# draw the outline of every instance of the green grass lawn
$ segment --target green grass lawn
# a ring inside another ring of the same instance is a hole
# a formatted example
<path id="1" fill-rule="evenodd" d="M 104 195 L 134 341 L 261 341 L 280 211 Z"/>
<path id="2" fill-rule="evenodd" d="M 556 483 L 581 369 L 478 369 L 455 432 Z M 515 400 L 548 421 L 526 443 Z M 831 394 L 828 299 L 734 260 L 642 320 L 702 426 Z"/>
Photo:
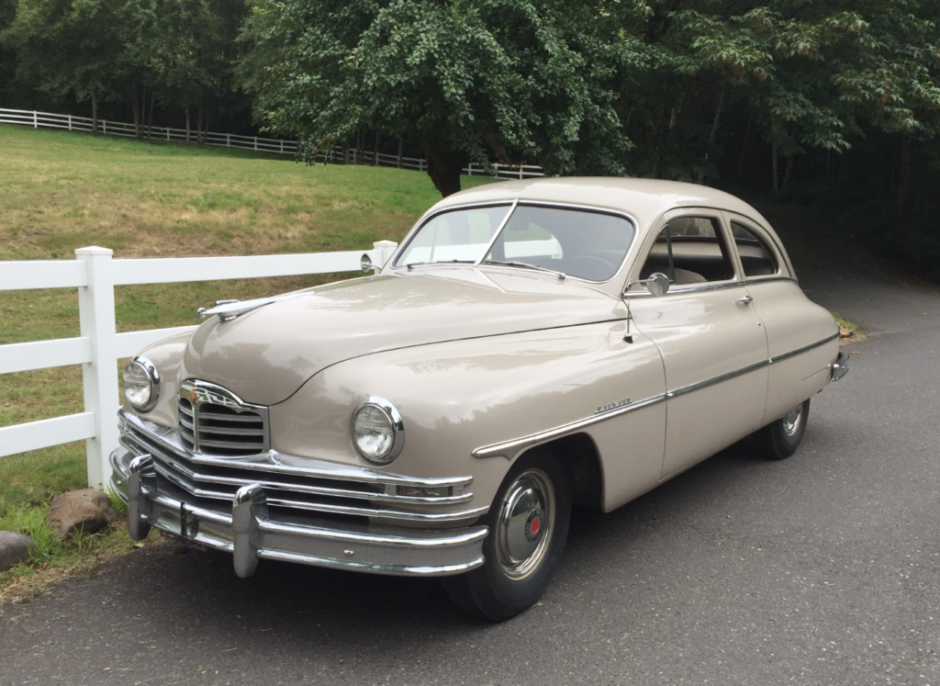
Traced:
<path id="1" fill-rule="evenodd" d="M 222 149 L 41 131 L 0 124 L 0 260 L 74 259 L 74 249 L 94 244 L 113 249 L 115 258 L 265 254 L 368 249 L 376 239 L 400 240 L 421 213 L 440 198 L 426 174 L 405 170 L 339 165 L 307 167 L 286 158 Z M 120 287 L 115 294 L 119 332 L 197 323 L 195 309 L 221 298 L 247 298 L 309 286 L 337 277 L 306 277 Z M 83 442 L 0 459 L 0 529 L 26 530 L 45 540 L 39 513 L 55 493 L 85 486 L 85 459 Z M 81 368 L 65 367 L 0 376 L 0 427 L 82 411 Z M 0 344 L 80 335 L 76 289 L 34 291 L 0 292 Z M 106 543 L 84 540 L 70 546 L 48 544 L 36 555 L 36 565 L 61 564 Z M 464 187 L 489 182 L 481 177 L 465 178 Z M 3 576 L 8 579 L 28 573 L 23 567 Z"/>

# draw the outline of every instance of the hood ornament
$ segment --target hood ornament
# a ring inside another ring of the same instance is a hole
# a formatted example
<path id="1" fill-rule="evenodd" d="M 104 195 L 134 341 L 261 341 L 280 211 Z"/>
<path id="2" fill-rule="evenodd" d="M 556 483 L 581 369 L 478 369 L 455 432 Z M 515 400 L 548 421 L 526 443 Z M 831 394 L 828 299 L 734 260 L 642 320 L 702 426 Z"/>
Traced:
<path id="1" fill-rule="evenodd" d="M 235 299 L 216 301 L 215 306 L 211 308 L 198 308 L 197 314 L 201 320 L 216 314 L 222 322 L 230 321 L 241 315 L 270 304 L 306 295 L 309 291 L 305 290 L 281 295 L 242 301 Z"/>

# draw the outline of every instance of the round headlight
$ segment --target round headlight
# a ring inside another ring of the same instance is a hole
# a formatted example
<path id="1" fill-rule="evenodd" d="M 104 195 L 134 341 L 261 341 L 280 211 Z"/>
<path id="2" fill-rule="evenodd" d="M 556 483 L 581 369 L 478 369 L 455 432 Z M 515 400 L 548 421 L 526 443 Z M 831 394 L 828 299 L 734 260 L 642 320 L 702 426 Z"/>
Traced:
<path id="1" fill-rule="evenodd" d="M 359 405 L 353 417 L 353 441 L 357 449 L 364 458 L 376 464 L 387 464 L 396 459 L 402 450 L 404 439 L 404 429 L 400 414 L 391 403 L 381 398 L 373 397 Z"/>
<path id="2" fill-rule="evenodd" d="M 155 406 L 159 396 L 160 388 L 160 377 L 155 365 L 144 357 L 135 357 L 125 369 L 123 374 L 124 384 L 124 396 L 136 410 L 143 412 L 150 411 Z"/>

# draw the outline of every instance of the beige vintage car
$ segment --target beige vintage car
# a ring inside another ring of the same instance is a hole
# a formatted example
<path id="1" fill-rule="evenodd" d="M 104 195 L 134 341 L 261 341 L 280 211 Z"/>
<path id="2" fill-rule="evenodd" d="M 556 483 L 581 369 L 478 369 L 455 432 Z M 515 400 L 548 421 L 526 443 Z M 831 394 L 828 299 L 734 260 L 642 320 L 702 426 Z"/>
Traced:
<path id="1" fill-rule="evenodd" d="M 779 238 L 755 208 L 726 193 L 695 185 L 642 179 L 558 178 L 492 184 L 452 195 L 426 212 L 386 266 L 365 277 L 255 301 L 217 303 L 198 330 L 148 347 L 125 370 L 125 404 L 119 416 L 122 446 L 112 454 L 112 489 L 128 503 L 128 527 L 136 540 L 155 527 L 189 541 L 233 554 L 235 573 L 246 578 L 263 558 L 381 574 L 442 576 L 449 596 L 462 608 L 495 621 L 510 618 L 538 601 L 562 555 L 573 503 L 612 511 L 751 433 L 769 458 L 786 458 L 796 450 L 806 429 L 811 397 L 848 371 L 832 315 L 806 298 Z"/>

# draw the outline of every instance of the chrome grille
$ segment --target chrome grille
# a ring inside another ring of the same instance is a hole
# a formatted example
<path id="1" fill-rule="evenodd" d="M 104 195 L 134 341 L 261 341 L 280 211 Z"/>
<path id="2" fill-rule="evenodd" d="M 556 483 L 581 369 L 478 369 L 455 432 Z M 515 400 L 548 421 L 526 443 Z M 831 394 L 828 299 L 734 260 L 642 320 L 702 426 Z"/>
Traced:
<path id="1" fill-rule="evenodd" d="M 486 513 L 487 507 L 442 512 L 436 507 L 470 503 L 474 495 L 468 490 L 471 478 L 419 480 L 365 469 L 341 466 L 313 459 L 304 459 L 305 467 L 298 467 L 269 461 L 267 455 L 231 460 L 226 457 L 191 452 L 182 433 L 122 412 L 120 422 L 121 444 L 133 453 L 151 455 L 158 479 L 158 488 L 176 497 L 186 493 L 185 502 L 208 508 L 230 505 L 237 489 L 245 485 L 258 484 L 264 488 L 268 503 L 272 507 L 315 512 L 318 516 L 349 519 L 374 518 L 430 523 L 469 520 Z M 442 493 L 435 496 L 420 496 L 409 494 L 411 488 L 435 485 Z"/>
<path id="2" fill-rule="evenodd" d="M 230 392 L 216 385 L 189 379 L 181 385 L 178 397 L 179 440 L 182 446 L 189 452 L 232 457 L 255 455 L 266 451 L 269 447 L 267 419 L 267 408 L 246 403 Z"/>

